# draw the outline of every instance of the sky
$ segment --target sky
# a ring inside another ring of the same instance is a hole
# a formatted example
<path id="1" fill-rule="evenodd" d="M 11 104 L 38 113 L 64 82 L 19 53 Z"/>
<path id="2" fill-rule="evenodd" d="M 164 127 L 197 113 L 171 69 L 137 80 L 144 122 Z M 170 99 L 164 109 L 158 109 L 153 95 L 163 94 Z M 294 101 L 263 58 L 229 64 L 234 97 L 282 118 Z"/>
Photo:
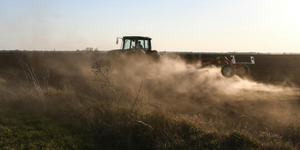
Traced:
<path id="1" fill-rule="evenodd" d="M 116 46 L 116 37 L 135 35 L 142 36 L 147 36 L 152 38 L 152 48 L 159 51 L 207 52 L 287 52 L 300 53 L 300 0 L 189 0 L 185 1 L 179 0 L 110 0 L 112 1 L 103 0 L 0 0 L 0 50 L 13 50 L 17 49 L 22 50 L 81 50 L 87 47 L 97 48 L 100 50 L 110 50 L 119 48 L 120 44 Z"/>

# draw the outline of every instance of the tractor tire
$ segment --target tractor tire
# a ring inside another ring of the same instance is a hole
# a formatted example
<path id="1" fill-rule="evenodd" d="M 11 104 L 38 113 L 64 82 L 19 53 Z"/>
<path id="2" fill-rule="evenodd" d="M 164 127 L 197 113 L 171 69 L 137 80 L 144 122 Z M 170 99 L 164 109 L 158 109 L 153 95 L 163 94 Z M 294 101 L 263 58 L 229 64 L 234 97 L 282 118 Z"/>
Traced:
<path id="1" fill-rule="evenodd" d="M 230 78 L 234 76 L 236 72 L 236 70 L 234 66 L 230 64 L 227 64 L 223 66 L 221 70 L 222 75 L 227 78 Z"/>
<path id="2" fill-rule="evenodd" d="M 242 77 L 246 77 L 250 75 L 250 70 L 248 66 L 246 65 L 240 65 L 239 67 L 238 65 L 237 73 L 236 73 L 239 77 L 244 78 Z"/>

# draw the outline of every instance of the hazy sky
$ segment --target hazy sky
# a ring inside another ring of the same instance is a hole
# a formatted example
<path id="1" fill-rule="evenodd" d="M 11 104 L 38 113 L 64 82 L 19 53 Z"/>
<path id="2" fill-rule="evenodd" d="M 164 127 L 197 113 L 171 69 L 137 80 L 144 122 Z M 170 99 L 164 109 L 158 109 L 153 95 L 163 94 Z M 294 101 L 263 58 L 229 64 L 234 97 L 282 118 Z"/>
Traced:
<path id="1" fill-rule="evenodd" d="M 115 49 L 121 46 L 115 44 L 115 38 L 127 35 L 137 35 L 148 36 L 152 38 L 153 48 L 159 51 L 188 51 L 211 52 L 294 52 L 300 53 L 300 0 L 190 0 L 186 1 L 178 0 L 110 0 L 21 0 L 0 0 L 0 49 L 53 50 L 69 50 L 84 49 L 87 47 L 98 47 L 99 50 L 106 50 Z"/>

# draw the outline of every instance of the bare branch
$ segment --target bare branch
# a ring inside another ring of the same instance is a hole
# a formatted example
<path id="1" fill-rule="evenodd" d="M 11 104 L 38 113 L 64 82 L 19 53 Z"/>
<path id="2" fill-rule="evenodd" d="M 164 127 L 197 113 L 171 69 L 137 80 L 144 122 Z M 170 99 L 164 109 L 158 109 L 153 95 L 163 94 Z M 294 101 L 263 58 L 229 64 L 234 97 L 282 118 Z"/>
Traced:
<path id="1" fill-rule="evenodd" d="M 142 88 L 143 80 L 142 80 L 139 91 L 138 90 L 137 96 L 134 103 L 133 104 L 131 108 L 131 112 L 130 110 L 131 113 L 133 108 L 137 102 L 141 89 Z"/>

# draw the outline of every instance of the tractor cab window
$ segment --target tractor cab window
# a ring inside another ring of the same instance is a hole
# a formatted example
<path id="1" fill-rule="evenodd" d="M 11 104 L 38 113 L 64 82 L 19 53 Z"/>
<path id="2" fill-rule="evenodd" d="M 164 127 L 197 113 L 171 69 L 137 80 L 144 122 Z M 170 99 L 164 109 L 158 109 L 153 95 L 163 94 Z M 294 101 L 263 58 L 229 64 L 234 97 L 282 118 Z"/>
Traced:
<path id="1" fill-rule="evenodd" d="M 124 41 L 124 50 L 126 50 L 130 49 L 131 41 L 132 40 L 126 39 Z"/>
<path id="2" fill-rule="evenodd" d="M 143 49 L 144 49 L 145 46 L 144 41 L 145 40 L 138 40 L 136 48 Z"/>
<path id="3" fill-rule="evenodd" d="M 123 49 L 126 50 L 133 48 L 135 48 L 136 44 L 136 41 L 131 39 L 126 39 L 125 38 L 124 43 Z"/>
<path id="4" fill-rule="evenodd" d="M 144 45 L 144 50 L 149 50 L 149 40 L 144 40 L 145 44 Z"/>
<path id="5" fill-rule="evenodd" d="M 139 39 L 137 42 L 137 48 L 139 48 L 145 50 L 149 50 L 149 40 Z"/>
<path id="6" fill-rule="evenodd" d="M 137 41 L 133 40 L 131 42 L 131 48 L 135 48 L 136 46 L 136 42 Z"/>

